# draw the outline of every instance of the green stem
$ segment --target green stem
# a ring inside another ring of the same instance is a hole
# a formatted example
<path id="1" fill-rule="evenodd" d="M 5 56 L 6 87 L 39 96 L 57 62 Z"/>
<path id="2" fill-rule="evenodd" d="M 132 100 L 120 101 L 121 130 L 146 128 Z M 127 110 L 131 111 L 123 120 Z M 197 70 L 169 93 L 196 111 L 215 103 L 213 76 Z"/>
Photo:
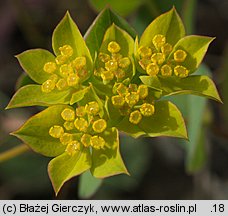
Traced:
<path id="1" fill-rule="evenodd" d="M 19 146 L 13 148 L 2 153 L 0 153 L 0 163 L 6 161 L 15 157 L 29 150 L 29 147 L 28 146 L 24 144 L 20 144 Z"/>

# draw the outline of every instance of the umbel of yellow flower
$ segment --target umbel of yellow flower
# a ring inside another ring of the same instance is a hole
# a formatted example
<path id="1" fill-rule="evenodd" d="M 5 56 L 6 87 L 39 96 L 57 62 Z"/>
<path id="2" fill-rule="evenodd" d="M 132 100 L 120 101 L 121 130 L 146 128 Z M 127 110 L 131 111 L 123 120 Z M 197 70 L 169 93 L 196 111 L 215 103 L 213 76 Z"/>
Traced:
<path id="1" fill-rule="evenodd" d="M 129 72 L 131 62 L 130 58 L 126 56 L 122 56 L 121 52 L 121 48 L 117 41 L 110 41 L 107 46 L 107 53 L 101 52 L 99 53 L 98 58 L 98 68 L 95 70 L 94 75 L 99 77 L 103 80 L 104 84 L 106 84 L 113 80 L 114 81 L 120 81 L 126 78 Z"/>
<path id="2" fill-rule="evenodd" d="M 159 76 L 168 77 L 173 75 L 179 77 L 183 78 L 188 76 L 189 72 L 189 71 L 183 64 L 185 61 L 187 56 L 187 52 L 185 50 L 179 49 L 174 52 L 172 56 L 170 56 L 171 53 L 173 49 L 172 45 L 166 42 L 166 38 L 164 35 L 158 34 L 152 38 L 150 46 L 140 46 L 137 52 L 139 57 L 138 62 L 142 69 L 150 76 Z"/>
<path id="3" fill-rule="evenodd" d="M 99 117 L 100 107 L 96 101 L 92 101 L 83 106 L 78 106 L 75 111 L 72 107 L 66 108 L 61 112 L 61 117 L 64 121 L 63 125 L 56 125 L 52 126 L 49 130 L 49 135 L 54 138 L 59 139 L 60 143 L 67 147 L 65 150 L 69 155 L 73 156 L 76 152 L 80 151 L 82 146 L 86 148 L 90 147 L 96 149 L 101 149 L 105 147 L 105 141 L 103 137 L 102 138 L 102 133 L 106 130 L 107 126 L 106 120 Z M 80 132 L 81 136 L 77 136 L 74 134 L 79 134 Z"/>
<path id="4" fill-rule="evenodd" d="M 139 124 L 143 117 L 148 117 L 153 115 L 155 111 L 154 104 L 153 106 L 152 100 L 150 104 L 148 101 L 150 101 L 148 87 L 145 85 L 141 85 L 137 86 L 136 84 L 131 84 L 127 87 L 122 83 L 117 83 L 113 88 L 113 92 L 118 94 L 111 97 L 111 103 L 112 103 L 114 107 L 118 108 L 121 115 L 124 116 L 128 116 L 129 114 L 129 122 L 133 124 Z"/>
<path id="5" fill-rule="evenodd" d="M 86 57 L 82 56 L 74 58 L 72 58 L 74 52 L 71 46 L 69 45 L 65 45 L 59 48 L 60 54 L 55 58 L 55 62 L 48 62 L 44 64 L 43 69 L 45 72 L 51 75 L 48 80 L 47 80 L 42 84 L 41 89 L 43 92 L 48 93 L 56 89 L 60 91 L 69 88 L 74 88 L 78 89 L 79 88 L 81 83 L 87 78 L 88 74 L 88 69 L 86 65 Z"/>

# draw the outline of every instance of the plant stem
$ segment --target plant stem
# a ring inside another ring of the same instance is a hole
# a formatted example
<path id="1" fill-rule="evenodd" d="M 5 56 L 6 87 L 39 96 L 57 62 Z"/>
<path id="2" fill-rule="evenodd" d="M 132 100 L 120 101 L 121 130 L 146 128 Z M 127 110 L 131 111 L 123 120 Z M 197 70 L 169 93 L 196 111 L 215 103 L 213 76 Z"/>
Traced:
<path id="1" fill-rule="evenodd" d="M 2 153 L 0 153 L 0 163 L 6 161 L 15 157 L 29 150 L 29 147 L 28 146 L 24 144 L 20 144 L 19 146 L 13 148 L 6 151 Z"/>

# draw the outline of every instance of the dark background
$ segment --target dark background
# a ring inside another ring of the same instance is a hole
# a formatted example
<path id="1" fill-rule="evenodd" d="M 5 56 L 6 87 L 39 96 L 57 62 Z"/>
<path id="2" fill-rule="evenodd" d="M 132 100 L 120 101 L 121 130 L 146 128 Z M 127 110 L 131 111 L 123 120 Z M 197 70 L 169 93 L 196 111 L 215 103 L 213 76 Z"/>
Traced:
<path id="1" fill-rule="evenodd" d="M 189 9 L 188 3 L 195 2 L 190 21 L 186 22 L 188 32 L 203 35 L 217 37 L 211 45 L 205 58 L 204 62 L 209 68 L 224 102 L 224 105 L 209 101 L 204 119 L 205 123 L 201 129 L 205 131 L 206 138 L 202 141 L 205 147 L 206 158 L 194 169 L 190 171 L 186 168 L 187 152 L 178 139 L 158 138 L 141 138 L 137 140 L 121 135 L 122 142 L 121 147 L 126 164 L 132 176 L 117 176 L 105 180 L 98 192 L 89 198 L 98 199 L 228 199 L 228 193 L 228 104 L 228 12 L 228 0 L 206 0 L 166 1 L 144 0 L 148 3 L 141 3 L 131 10 L 126 12 L 120 11 L 134 28 L 140 33 L 156 16 L 170 9 L 173 4 L 184 18 Z M 84 0 L 2 0 L 0 4 L 0 136 L 0 153 L 17 145 L 21 142 L 7 134 L 16 129 L 33 114 L 40 111 L 36 108 L 23 108 L 5 111 L 4 109 L 15 91 L 15 86 L 18 78 L 23 72 L 14 55 L 26 50 L 38 47 L 51 50 L 51 38 L 52 32 L 67 10 L 71 13 L 82 34 L 84 34 L 98 13 L 90 3 Z M 27 152 L 15 158 L 0 164 L 0 199 L 55 199 L 54 193 L 46 169 L 49 159 L 32 152 Z M 57 199 L 78 199 L 82 197 L 78 195 L 78 178 L 74 178 L 64 186 Z M 131 1 L 124 1 L 127 8 Z"/>

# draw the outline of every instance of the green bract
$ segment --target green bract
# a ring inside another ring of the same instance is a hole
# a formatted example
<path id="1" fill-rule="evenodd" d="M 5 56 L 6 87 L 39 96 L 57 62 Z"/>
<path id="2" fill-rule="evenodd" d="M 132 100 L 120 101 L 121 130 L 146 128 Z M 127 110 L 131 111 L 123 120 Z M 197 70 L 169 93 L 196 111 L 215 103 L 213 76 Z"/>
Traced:
<path id="1" fill-rule="evenodd" d="M 173 103 L 166 101 L 164 97 L 179 94 L 192 94 L 213 99 L 222 102 L 213 82 L 208 76 L 191 75 L 199 66 L 213 38 L 198 36 L 186 36 L 182 22 L 174 8 L 168 12 L 158 17 L 147 27 L 139 41 L 134 31 L 124 20 L 109 9 L 102 11 L 88 31 L 84 40 L 68 12 L 66 14 L 54 31 L 52 39 L 54 55 L 45 50 L 39 49 L 30 50 L 17 55 L 19 62 L 26 73 L 36 84 L 29 84 L 20 88 L 12 98 L 7 108 L 11 108 L 27 106 L 45 106 L 49 107 L 32 117 L 19 129 L 12 133 L 26 143 L 35 151 L 49 157 L 53 157 L 48 166 L 48 170 L 56 195 L 67 180 L 88 170 L 95 178 L 103 178 L 122 173 L 129 174 L 121 158 L 119 140 L 119 130 L 136 138 L 142 135 L 151 137 L 164 136 L 188 138 L 184 120 L 181 113 Z"/>

